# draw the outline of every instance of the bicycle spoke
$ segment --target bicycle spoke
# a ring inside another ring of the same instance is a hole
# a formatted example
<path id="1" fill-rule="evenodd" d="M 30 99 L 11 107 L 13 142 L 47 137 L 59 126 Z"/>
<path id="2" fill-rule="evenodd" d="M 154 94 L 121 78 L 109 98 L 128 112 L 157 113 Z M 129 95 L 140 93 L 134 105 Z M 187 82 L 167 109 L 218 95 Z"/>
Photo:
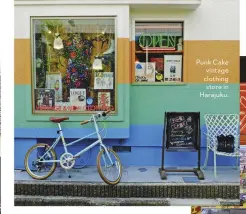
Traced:
<path id="1" fill-rule="evenodd" d="M 120 166 L 119 168 L 120 164 L 117 159 L 115 155 L 109 149 L 108 153 L 104 151 L 102 153 L 100 159 L 100 168 L 103 175 L 108 181 L 113 182 L 117 180 L 121 175 Z"/>
<path id="2" fill-rule="evenodd" d="M 103 162 L 104 160 L 104 165 L 107 166 L 107 164 L 104 153 L 102 155 Z"/>
<path id="3" fill-rule="evenodd" d="M 46 161 L 50 161 L 55 160 L 52 158 L 52 154 L 48 154 L 51 152 L 46 152 L 45 146 L 40 146 L 36 145 L 38 146 L 32 150 L 29 154 L 28 156 L 28 160 L 26 163 L 26 167 L 31 176 L 38 177 L 42 177 L 46 175 L 51 171 L 53 166 L 54 166 L 54 162 L 44 162 Z"/>

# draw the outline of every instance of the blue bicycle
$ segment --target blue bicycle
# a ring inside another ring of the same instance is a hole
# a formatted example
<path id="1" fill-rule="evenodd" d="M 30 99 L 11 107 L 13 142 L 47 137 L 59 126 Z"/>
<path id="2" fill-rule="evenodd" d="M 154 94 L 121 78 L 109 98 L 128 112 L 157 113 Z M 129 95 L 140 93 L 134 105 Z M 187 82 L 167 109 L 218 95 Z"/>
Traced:
<path id="1" fill-rule="evenodd" d="M 100 146 L 100 150 L 97 157 L 97 168 L 100 176 L 104 182 L 110 185 L 115 185 L 119 183 L 122 176 L 122 167 L 120 159 L 116 153 L 111 149 L 109 149 L 103 144 L 98 125 L 97 123 L 99 119 L 105 119 L 107 115 L 110 111 L 106 111 L 108 112 L 103 112 L 92 115 L 90 119 L 85 121 L 81 122 L 81 125 L 91 122 L 94 124 L 95 132 L 69 143 L 66 143 L 61 126 L 61 122 L 69 119 L 68 117 L 58 118 L 51 117 L 50 121 L 58 124 L 58 136 L 54 142 L 51 146 L 43 143 L 39 143 L 30 148 L 27 153 L 24 161 L 25 167 L 27 172 L 32 178 L 40 180 L 46 179 L 52 175 L 57 167 L 57 163 L 60 163 L 61 167 L 66 170 L 73 168 L 75 164 L 75 160 L 77 159 L 87 151 L 99 144 Z M 73 145 L 94 134 L 98 135 L 97 136 L 97 140 L 90 145 L 75 154 L 73 154 L 68 151 L 68 147 Z M 64 148 L 64 152 L 58 160 L 56 153 L 54 149 L 61 139 Z"/>

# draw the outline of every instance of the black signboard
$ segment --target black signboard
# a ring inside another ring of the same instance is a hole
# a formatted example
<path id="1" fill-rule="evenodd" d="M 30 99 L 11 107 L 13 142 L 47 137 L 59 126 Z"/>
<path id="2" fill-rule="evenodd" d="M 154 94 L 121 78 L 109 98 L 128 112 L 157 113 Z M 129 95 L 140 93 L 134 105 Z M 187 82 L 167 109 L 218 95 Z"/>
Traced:
<path id="1" fill-rule="evenodd" d="M 182 150 L 186 150 L 190 151 L 199 149 L 200 133 L 200 120 L 199 122 L 200 113 L 198 112 L 166 112 L 165 115 L 165 127 L 166 135 L 165 139 L 167 152 L 169 150 L 176 150 L 174 151 Z"/>
<path id="2" fill-rule="evenodd" d="M 204 180 L 204 175 L 200 168 L 200 112 L 165 112 L 165 122 L 163 134 L 162 157 L 161 167 L 159 171 L 161 179 L 163 180 L 167 178 L 167 172 L 193 172 L 200 180 Z M 197 151 L 197 168 L 189 169 L 164 169 L 164 157 L 165 149 L 170 152 L 183 151 Z"/>

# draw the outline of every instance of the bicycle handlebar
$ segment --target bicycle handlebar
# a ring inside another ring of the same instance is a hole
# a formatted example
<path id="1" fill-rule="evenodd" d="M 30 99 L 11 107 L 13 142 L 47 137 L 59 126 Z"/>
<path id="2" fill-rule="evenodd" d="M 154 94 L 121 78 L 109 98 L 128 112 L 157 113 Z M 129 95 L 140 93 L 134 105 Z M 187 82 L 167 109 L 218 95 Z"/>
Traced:
<path id="1" fill-rule="evenodd" d="M 82 125 L 89 123 L 87 122 L 91 122 L 88 120 L 86 120 L 80 123 Z"/>
<path id="2" fill-rule="evenodd" d="M 105 117 L 109 112 L 110 114 L 110 110 L 107 111 L 102 113 L 102 117 L 103 115 Z"/>
<path id="3" fill-rule="evenodd" d="M 112 111 L 109 110 L 108 111 L 100 113 L 96 116 L 94 117 L 97 118 L 101 116 L 105 117 L 105 115 L 106 117 L 108 113 Z M 93 120 L 92 116 L 90 120 L 87 120 L 83 121 L 79 124 L 83 125 L 88 123 L 92 121 Z"/>

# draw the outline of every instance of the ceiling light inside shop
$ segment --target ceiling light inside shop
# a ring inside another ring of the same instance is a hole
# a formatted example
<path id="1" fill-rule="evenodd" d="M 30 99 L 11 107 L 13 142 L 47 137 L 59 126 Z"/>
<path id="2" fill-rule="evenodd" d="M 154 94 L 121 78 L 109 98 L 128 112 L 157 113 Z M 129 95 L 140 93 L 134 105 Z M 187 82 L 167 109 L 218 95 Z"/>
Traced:
<path id="1" fill-rule="evenodd" d="M 64 48 L 62 40 L 60 37 L 60 36 L 57 32 L 56 34 L 56 38 L 54 40 L 54 49 L 55 49 L 59 50 Z"/>
<path id="2" fill-rule="evenodd" d="M 98 49 L 98 43 L 96 43 L 97 52 L 97 56 L 96 54 L 94 61 L 93 62 L 92 68 L 95 70 L 102 70 L 103 69 L 102 66 L 102 59 L 99 58 L 99 55 L 100 53 Z M 97 37 L 98 35 L 98 23 L 97 25 Z"/>
<path id="3" fill-rule="evenodd" d="M 107 28 L 107 24 L 102 32 L 102 34 L 105 34 Z"/>
<path id="4" fill-rule="evenodd" d="M 54 49 L 59 50 L 64 48 L 62 39 L 61 39 L 58 29 L 58 25 L 57 28 L 57 33 L 55 33 L 54 45 Z"/>
<path id="5" fill-rule="evenodd" d="M 95 58 L 94 63 L 93 61 L 93 66 L 92 66 L 94 70 L 102 70 L 102 60 L 98 58 Z"/>

